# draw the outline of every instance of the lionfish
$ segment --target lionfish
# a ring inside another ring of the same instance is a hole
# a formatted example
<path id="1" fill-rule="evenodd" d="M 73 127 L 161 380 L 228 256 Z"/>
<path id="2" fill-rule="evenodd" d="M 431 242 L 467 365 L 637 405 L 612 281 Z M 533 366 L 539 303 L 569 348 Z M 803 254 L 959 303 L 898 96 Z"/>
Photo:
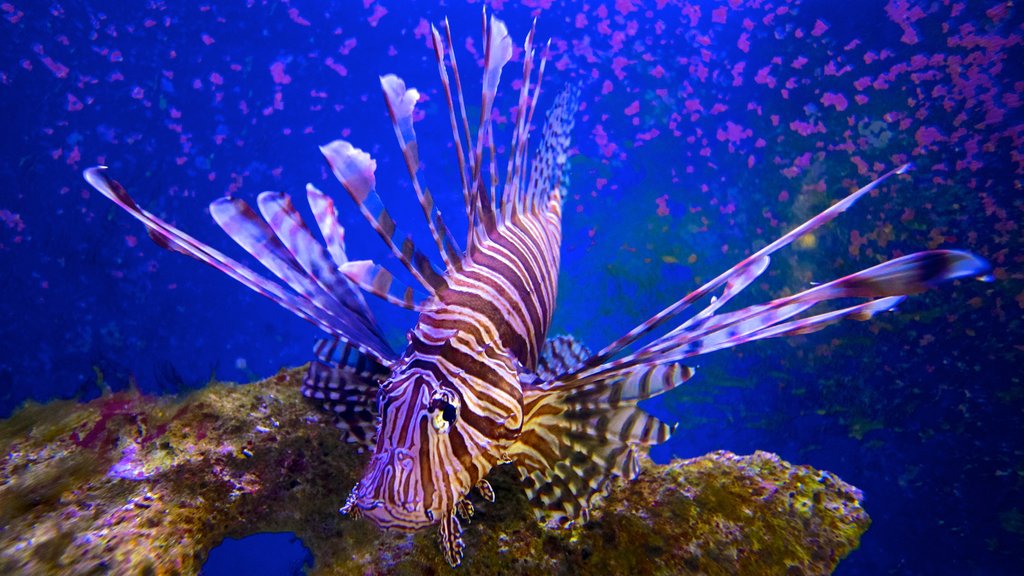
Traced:
<path id="1" fill-rule="evenodd" d="M 335 414 L 344 439 L 372 450 L 369 464 L 340 511 L 369 519 L 382 528 L 410 531 L 438 523 L 441 551 L 452 566 L 459 565 L 464 554 L 460 520 L 474 515 L 468 495 L 473 488 L 491 502 L 495 495 L 486 478 L 495 465 L 513 464 L 540 521 L 552 529 L 586 521 L 616 478 L 633 479 L 640 471 L 639 457 L 655 444 L 665 442 L 675 429 L 638 408 L 638 402 L 668 392 L 694 376 L 687 359 L 747 342 L 813 332 L 844 319 L 864 320 L 892 308 L 905 297 L 957 278 L 988 274 L 985 260 L 963 251 L 933 250 L 911 254 L 776 300 L 725 313 L 719 310 L 767 269 L 771 254 L 827 223 L 907 165 L 890 171 L 751 255 L 594 354 L 569 335 L 547 339 L 556 300 L 562 212 L 568 178 L 567 162 L 580 89 L 572 84 L 559 93 L 546 115 L 539 148 L 528 158 L 528 139 L 546 59 L 542 58 L 534 78 L 534 26 L 524 43 L 523 74 L 504 183 L 500 182 L 491 117 L 500 76 L 514 49 L 505 23 L 483 15 L 485 53 L 479 126 L 472 139 L 448 22 L 444 23 L 445 38 L 432 26 L 433 49 L 448 108 L 469 229 L 465 249 L 460 248 L 421 179 L 418 142 L 412 116 L 420 94 L 394 75 L 380 77 L 385 100 L 413 187 L 445 267 L 440 272 L 397 226 L 376 192 L 375 159 L 344 139 L 320 147 L 330 168 L 370 224 L 419 286 L 413 289 L 375 262 L 349 260 L 333 198 L 307 183 L 307 200 L 324 243 L 317 241 L 286 193 L 264 192 L 257 197 L 261 218 L 241 199 L 225 197 L 211 203 L 211 216 L 229 236 L 288 286 L 272 281 L 140 208 L 102 166 L 84 172 L 86 181 L 145 225 L 151 238 L 164 248 L 184 253 L 221 271 L 322 329 L 329 337 L 318 341 L 301 392 Z M 360 290 L 420 314 L 401 355 L 390 347 Z M 866 300 L 844 308 L 797 317 L 821 302 L 852 298 Z M 641 346 L 636 341 L 673 319 L 679 325 Z M 682 322 L 678 316 L 707 295 L 711 303 Z"/>

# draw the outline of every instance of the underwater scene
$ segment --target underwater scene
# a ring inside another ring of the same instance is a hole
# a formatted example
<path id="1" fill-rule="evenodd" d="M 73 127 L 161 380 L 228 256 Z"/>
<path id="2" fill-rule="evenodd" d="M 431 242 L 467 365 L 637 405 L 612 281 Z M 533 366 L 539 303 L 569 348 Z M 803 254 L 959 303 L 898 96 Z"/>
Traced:
<path id="1" fill-rule="evenodd" d="M 1024 198 L 1024 10 L 1012 1 L 921 0 L 813 1 L 544 0 L 148 2 L 0 0 L 0 113 L 8 124 L 0 153 L 0 573 L 9 574 L 962 574 L 1019 574 L 1024 563 Z"/>

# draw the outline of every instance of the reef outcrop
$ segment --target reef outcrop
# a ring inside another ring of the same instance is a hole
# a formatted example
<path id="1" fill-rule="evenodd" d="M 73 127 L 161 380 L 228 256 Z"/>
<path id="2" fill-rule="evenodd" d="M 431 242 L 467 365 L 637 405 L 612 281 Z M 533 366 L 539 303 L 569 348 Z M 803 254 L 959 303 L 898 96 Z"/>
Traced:
<path id="1" fill-rule="evenodd" d="M 763 451 L 744 457 L 722 451 L 661 466 L 647 461 L 638 480 L 617 485 L 585 526 L 550 532 L 537 525 L 512 470 L 502 469 L 491 475 L 497 502 L 475 501 L 477 513 L 465 532 L 467 556 L 461 568 L 451 570 L 438 552 L 434 529 L 410 535 L 384 533 L 366 521 L 344 518 L 337 511 L 364 466 L 366 455 L 341 442 L 330 418 L 302 398 L 298 391 L 303 369 L 293 369 L 249 385 L 214 384 L 183 397 L 150 397 L 131 392 L 113 393 L 87 403 L 64 401 L 26 405 L 0 426 L 0 574 L 196 574 L 210 551 L 224 538 L 270 531 L 294 531 L 315 555 L 311 574 L 713 574 L 827 574 L 854 549 L 870 522 L 858 490 L 829 473 L 791 464 Z"/>

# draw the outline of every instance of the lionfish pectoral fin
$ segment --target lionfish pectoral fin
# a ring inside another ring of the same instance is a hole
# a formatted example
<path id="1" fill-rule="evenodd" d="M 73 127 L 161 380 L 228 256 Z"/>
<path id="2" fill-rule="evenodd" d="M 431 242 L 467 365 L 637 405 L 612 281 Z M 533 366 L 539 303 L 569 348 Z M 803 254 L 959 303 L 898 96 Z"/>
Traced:
<path id="1" fill-rule="evenodd" d="M 339 271 L 349 280 L 364 290 L 397 306 L 418 312 L 422 311 L 424 305 L 430 297 L 398 280 L 394 276 L 389 270 L 380 265 L 368 260 L 347 262 L 339 267 Z"/>
<path id="2" fill-rule="evenodd" d="M 445 288 L 446 283 L 442 275 L 435 270 L 427 257 L 417 248 L 408 235 L 400 231 L 377 192 L 375 179 L 376 161 L 366 152 L 343 140 L 336 140 L 319 147 L 333 173 L 359 207 L 361 213 L 403 265 L 423 288 L 433 295 Z M 398 241 L 403 235 L 406 240 Z"/>
<path id="3" fill-rule="evenodd" d="M 93 167 L 84 171 L 84 178 L 96 189 L 146 226 L 149 235 L 160 246 L 189 256 L 218 270 L 325 331 L 354 345 L 384 365 L 389 365 L 395 356 L 356 290 L 342 277 L 319 274 L 328 268 L 312 254 L 300 261 L 292 255 L 277 269 L 300 286 L 285 281 L 298 293 L 292 292 L 215 249 L 201 242 L 138 206 L 121 184 L 107 175 L 105 167 Z M 269 259 L 278 258 L 288 250 L 271 230 L 255 225 L 247 228 L 245 234 L 254 232 L 265 235 L 258 240 L 250 238 L 255 251 Z M 286 199 L 275 198 L 283 211 L 288 211 Z M 285 225 L 299 229 L 293 220 Z M 289 221 L 293 215 L 288 214 L 281 217 Z M 237 205 L 231 209 L 242 209 Z"/>
<path id="4" fill-rule="evenodd" d="M 570 526 L 577 521 L 586 521 L 590 511 L 604 496 L 615 478 L 634 479 L 640 470 L 640 458 L 652 444 L 665 442 L 673 429 L 636 406 L 640 400 L 674 387 L 692 375 L 692 371 L 677 365 L 654 364 L 628 369 L 595 370 L 575 376 L 571 370 L 585 360 L 589 353 L 584 346 L 571 337 L 561 336 L 551 340 L 545 345 L 539 365 L 549 374 L 559 370 L 561 374 L 524 388 L 525 419 L 522 433 L 510 453 L 524 483 L 528 497 L 540 521 L 553 528 Z"/>
<path id="5" fill-rule="evenodd" d="M 462 527 L 455 513 L 443 515 L 439 523 L 439 542 L 441 550 L 447 562 L 453 567 L 458 567 L 461 563 L 463 557 L 464 543 L 462 539 Z"/>
<path id="6" fill-rule="evenodd" d="M 904 164 L 882 175 L 788 232 L 669 306 L 610 344 L 593 356 L 588 363 L 592 366 L 602 364 L 663 324 L 677 317 L 700 299 L 711 295 L 720 288 L 725 287 L 723 297 L 730 297 L 741 291 L 751 280 L 762 272 L 767 265 L 772 254 L 790 244 L 799 238 L 822 227 L 850 208 L 853 204 L 875 189 L 891 177 L 905 173 L 910 169 L 910 164 Z M 696 316 L 707 316 L 725 302 L 713 302 L 709 310 Z"/>
<path id="7" fill-rule="evenodd" d="M 335 339 L 320 339 L 314 347 L 315 358 L 310 365 L 302 386 L 302 394 L 309 399 L 320 402 L 323 409 L 336 416 L 336 425 L 341 431 L 343 440 L 369 450 L 374 448 L 376 440 L 378 415 L 377 400 L 380 382 L 387 377 L 387 369 L 352 347 Z"/>
<path id="8" fill-rule="evenodd" d="M 845 318 L 864 319 L 878 312 L 892 308 L 901 297 L 926 291 L 951 280 L 971 276 L 989 280 L 990 264 L 972 253 L 949 250 L 925 251 L 898 258 L 826 284 L 815 286 L 793 296 L 723 314 L 716 313 L 731 297 L 740 292 L 767 268 L 771 254 L 831 221 L 890 177 L 905 173 L 911 166 L 906 164 L 887 173 L 839 201 L 658 313 L 594 355 L 579 371 L 585 371 L 604 365 L 627 367 L 654 361 L 671 362 L 763 338 L 812 332 Z M 623 352 L 639 339 L 680 314 L 696 302 L 724 287 L 723 293 L 705 309 L 671 331 L 635 352 L 609 363 L 609 359 Z M 881 299 L 841 310 L 795 320 L 790 319 L 819 303 L 840 298 L 862 298 Z"/>
<path id="9" fill-rule="evenodd" d="M 818 285 L 793 295 L 727 313 L 707 315 L 648 344 L 636 352 L 609 364 L 629 365 L 657 360 L 661 362 L 676 361 L 766 338 L 811 333 L 845 319 L 866 320 L 878 313 L 891 310 L 907 296 L 925 291 L 952 280 L 967 277 L 986 277 L 990 268 L 986 261 L 965 251 L 935 250 L 916 253 L 894 259 L 833 281 Z M 819 304 L 832 300 L 868 297 L 868 301 L 844 308 L 801 318 L 793 318 Z"/>

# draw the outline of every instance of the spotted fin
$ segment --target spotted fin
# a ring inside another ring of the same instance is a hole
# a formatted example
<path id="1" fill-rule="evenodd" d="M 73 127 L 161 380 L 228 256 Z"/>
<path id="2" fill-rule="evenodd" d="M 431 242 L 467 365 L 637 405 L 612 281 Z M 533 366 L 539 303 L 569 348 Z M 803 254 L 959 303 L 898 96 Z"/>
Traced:
<path id="1" fill-rule="evenodd" d="M 552 198 L 552 194 L 557 192 L 559 200 L 563 202 L 568 184 L 568 174 L 567 165 L 575 114 L 579 106 L 580 90 L 577 85 L 567 84 L 547 112 L 541 141 L 531 166 L 529 186 L 525 188 L 522 201 L 525 210 L 536 210 L 541 208 Z"/>
<path id="2" fill-rule="evenodd" d="M 672 428 L 635 406 L 641 400 L 674 387 L 692 375 L 692 371 L 673 365 L 654 365 L 627 371 L 622 370 L 568 382 L 558 378 L 540 379 L 524 388 L 524 426 L 520 437 L 509 453 L 520 474 L 529 499 L 540 521 L 551 528 L 566 527 L 577 521 L 586 521 L 590 511 L 603 497 L 616 478 L 633 479 L 640 472 L 639 459 L 651 445 L 663 442 L 671 436 Z M 543 349 L 544 356 L 539 363 L 546 376 L 558 371 L 569 371 L 589 354 L 584 346 L 568 336 L 561 336 L 549 341 Z"/>
<path id="3" fill-rule="evenodd" d="M 336 417 L 336 425 L 342 432 L 342 438 L 345 442 L 359 444 L 361 448 L 372 450 L 376 441 L 377 422 L 378 418 L 377 399 L 380 382 L 388 375 L 387 369 L 359 352 L 351 346 L 336 339 L 319 339 L 314 347 L 315 358 L 311 363 L 302 386 L 302 395 L 321 404 L 322 408 Z"/>
<path id="4" fill-rule="evenodd" d="M 570 335 L 560 335 L 546 340 L 542 348 L 535 373 L 541 380 L 548 381 L 553 380 L 562 374 L 567 373 L 588 358 L 590 353 L 587 347 Z"/>
<path id="5" fill-rule="evenodd" d="M 458 567 L 461 563 L 463 557 L 464 543 L 462 537 L 462 527 L 455 513 L 443 516 L 439 522 L 439 532 L 438 532 L 440 548 L 448 564 L 453 567 Z"/>

